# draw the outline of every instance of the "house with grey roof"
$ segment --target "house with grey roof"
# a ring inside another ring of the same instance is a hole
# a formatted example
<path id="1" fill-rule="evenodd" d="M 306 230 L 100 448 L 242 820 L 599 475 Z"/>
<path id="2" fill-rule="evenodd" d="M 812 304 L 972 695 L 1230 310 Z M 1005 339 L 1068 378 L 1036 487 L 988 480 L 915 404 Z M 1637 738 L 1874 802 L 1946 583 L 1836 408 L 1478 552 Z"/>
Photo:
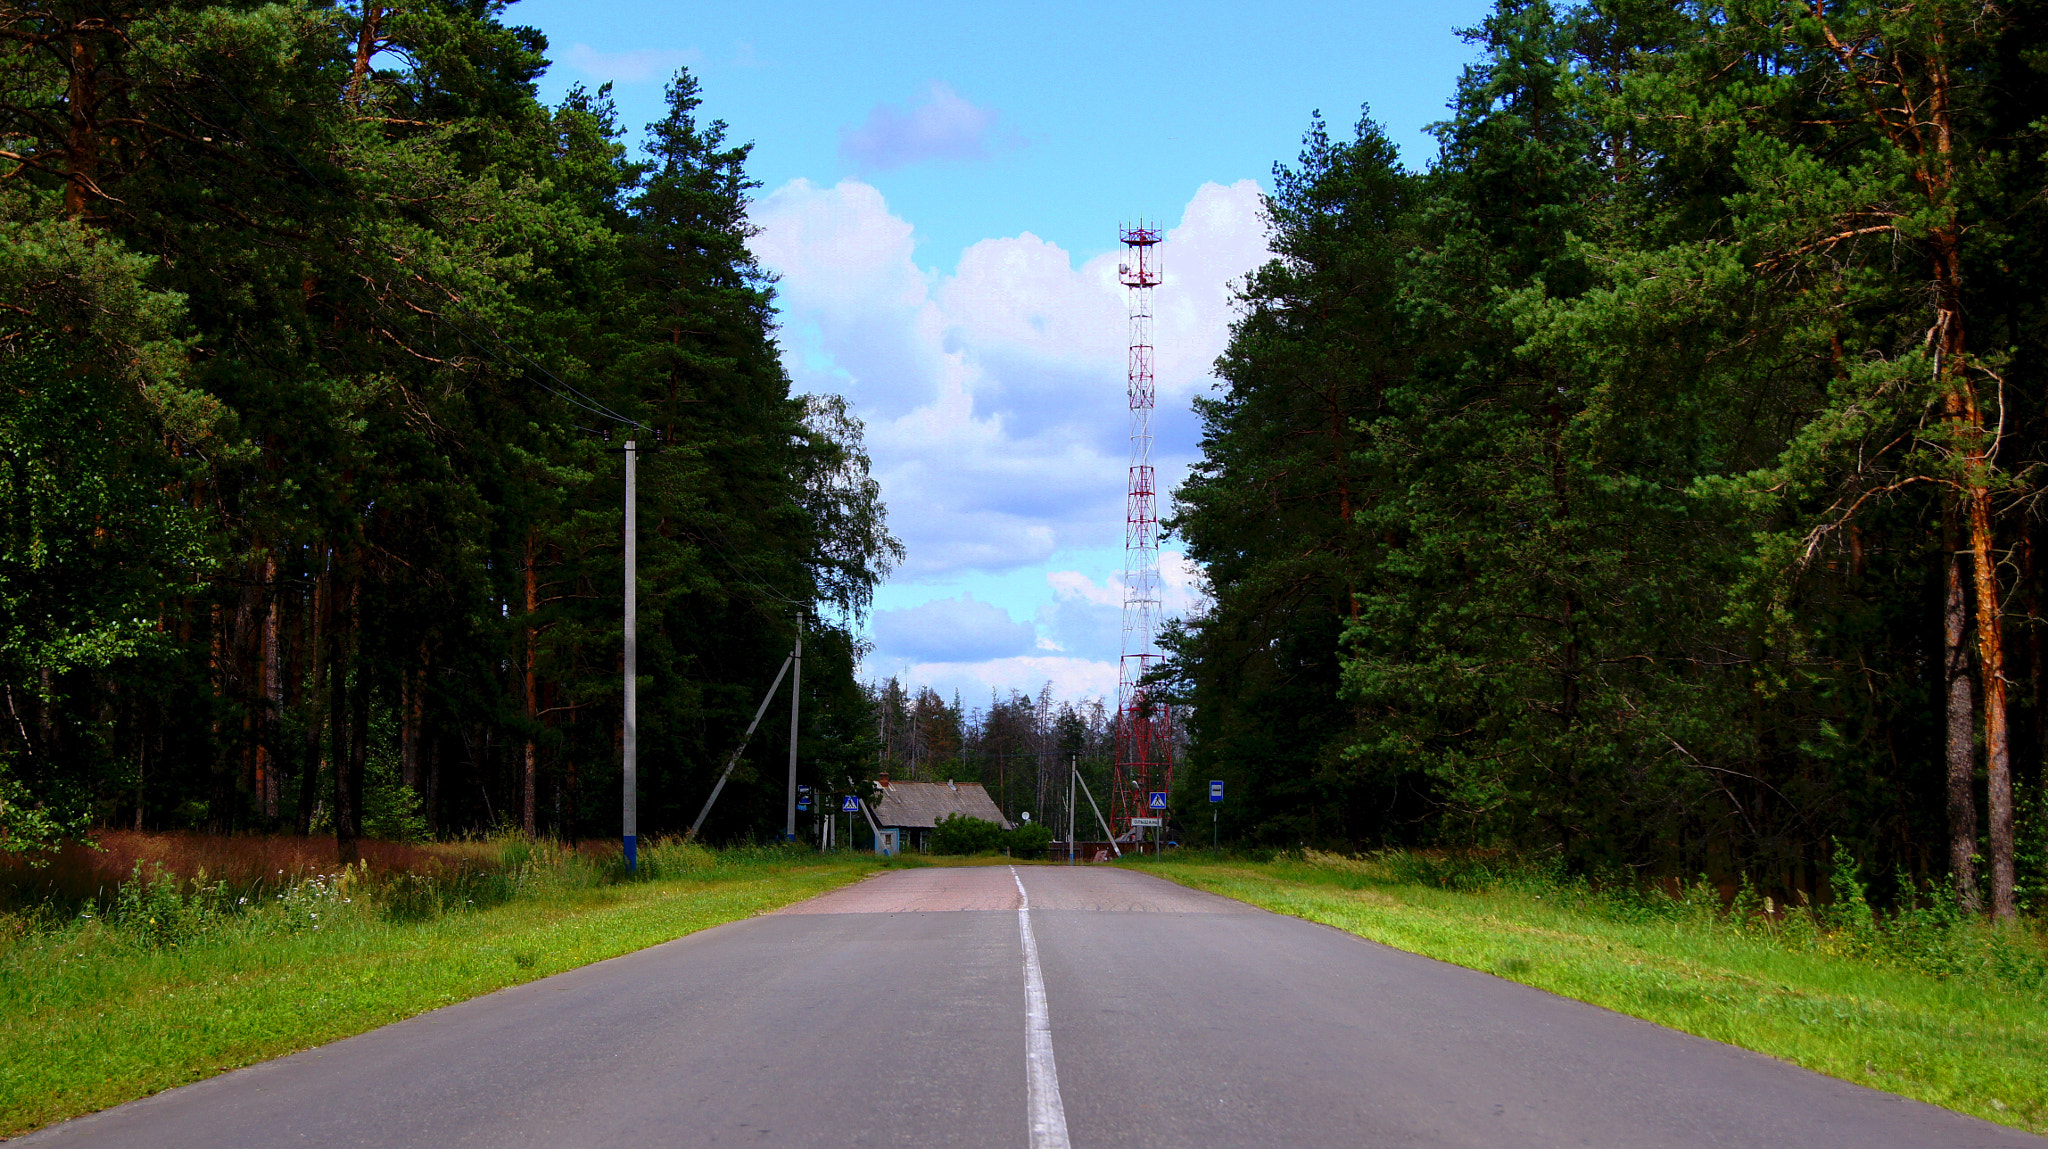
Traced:
<path id="1" fill-rule="evenodd" d="M 878 795 L 871 804 L 871 812 L 876 824 L 885 829 L 896 828 L 904 848 L 922 851 L 926 848 L 928 836 L 938 822 L 954 813 L 991 822 L 1007 830 L 1013 826 L 979 783 L 892 781 L 885 775 L 877 779 Z"/>

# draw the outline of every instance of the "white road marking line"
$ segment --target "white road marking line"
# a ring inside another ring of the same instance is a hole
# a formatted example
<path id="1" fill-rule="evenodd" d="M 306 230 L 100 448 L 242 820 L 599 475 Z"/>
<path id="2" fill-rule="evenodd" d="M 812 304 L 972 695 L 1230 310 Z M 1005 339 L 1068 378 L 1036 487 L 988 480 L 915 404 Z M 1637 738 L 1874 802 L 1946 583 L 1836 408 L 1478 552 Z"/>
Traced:
<path id="1" fill-rule="evenodd" d="M 1037 948 L 1030 921 L 1028 895 L 1014 866 L 1009 868 L 1020 895 L 1018 919 L 1022 944 L 1027 1005 L 1026 1013 L 1028 1110 L 1030 1121 L 1030 1144 L 1033 1149 L 1071 1149 L 1052 1045 L 1047 1001 Z"/>

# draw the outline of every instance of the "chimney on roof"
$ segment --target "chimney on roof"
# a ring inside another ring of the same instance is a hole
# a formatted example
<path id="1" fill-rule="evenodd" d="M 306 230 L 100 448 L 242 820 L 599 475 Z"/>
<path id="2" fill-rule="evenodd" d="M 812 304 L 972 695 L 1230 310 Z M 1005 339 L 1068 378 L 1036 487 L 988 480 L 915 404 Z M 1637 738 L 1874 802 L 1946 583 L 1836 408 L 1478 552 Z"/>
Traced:
<path id="1" fill-rule="evenodd" d="M 888 773 L 883 773 L 878 776 L 878 785 L 882 788 L 886 789 L 890 784 L 890 779 Z"/>
<path id="2" fill-rule="evenodd" d="M 949 788 L 949 791 L 957 792 L 957 787 L 953 778 L 949 778 L 947 784 Z"/>

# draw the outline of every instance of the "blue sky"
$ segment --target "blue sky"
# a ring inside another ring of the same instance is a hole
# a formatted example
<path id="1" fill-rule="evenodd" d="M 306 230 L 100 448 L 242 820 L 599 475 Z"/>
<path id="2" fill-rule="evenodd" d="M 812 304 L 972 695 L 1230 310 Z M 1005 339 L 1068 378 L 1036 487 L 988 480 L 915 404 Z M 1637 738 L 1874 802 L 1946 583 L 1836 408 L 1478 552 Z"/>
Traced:
<path id="1" fill-rule="evenodd" d="M 1114 281 L 1117 225 L 1139 218 L 1166 226 L 1165 281 L 1156 298 L 1159 393 L 1155 459 L 1169 489 L 1195 455 L 1199 427 L 1188 408 L 1228 336 L 1231 281 L 1265 258 L 1258 206 L 1274 161 L 1291 159 L 1315 109 L 1346 130 L 1366 103 L 1415 167 L 1434 155 L 1425 126 L 1439 118 L 1471 50 L 1453 32 L 1484 17 L 1481 2 L 1053 5 L 747 3 L 711 5 L 523 0 L 506 17 L 547 32 L 553 64 L 543 95 L 611 81 L 624 124 L 636 127 L 660 115 L 663 83 L 681 65 L 701 80 L 705 115 L 728 122 L 733 140 L 755 142 L 757 256 L 782 278 L 782 347 L 800 390 L 845 393 L 864 420 L 894 530 L 911 550 L 908 563 L 877 596 L 868 674 L 897 674 L 978 700 L 992 689 L 1114 695 L 1118 641 L 1126 426 L 1123 301 Z M 1200 609 L 1200 582 L 1169 542 L 1164 549 L 1169 609 Z"/>

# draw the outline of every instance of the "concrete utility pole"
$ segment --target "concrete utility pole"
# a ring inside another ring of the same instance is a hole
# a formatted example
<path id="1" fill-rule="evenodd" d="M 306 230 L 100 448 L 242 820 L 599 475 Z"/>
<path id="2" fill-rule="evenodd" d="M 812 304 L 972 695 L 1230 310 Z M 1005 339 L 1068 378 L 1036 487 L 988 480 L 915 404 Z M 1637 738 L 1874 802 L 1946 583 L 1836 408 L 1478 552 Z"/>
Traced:
<path id="1" fill-rule="evenodd" d="M 1085 780 L 1080 780 L 1083 794 L 1087 797 L 1105 835 L 1110 841 L 1111 846 L 1117 857 L 1121 859 L 1121 851 L 1115 836 L 1108 823 L 1102 816 L 1099 805 L 1095 801 Z M 1078 780 L 1078 770 L 1074 775 Z"/>
<path id="2" fill-rule="evenodd" d="M 685 837 L 692 840 L 696 837 L 709 811 L 717 799 L 762 718 L 783 678 L 788 672 L 795 658 L 794 654 L 786 658 L 757 709 L 738 746 L 730 758 L 713 789 Z"/>
<path id="3" fill-rule="evenodd" d="M 802 636 L 805 614 L 800 609 L 797 616 L 797 636 L 792 660 L 793 664 L 788 771 L 788 788 L 786 804 L 786 821 L 784 840 L 796 842 L 795 824 L 797 792 L 798 731 L 801 672 Z"/>
<path id="4" fill-rule="evenodd" d="M 622 755 L 623 761 L 623 802 L 622 841 L 624 857 L 629 873 L 637 873 L 636 793 L 637 789 L 637 584 L 636 441 L 629 440 L 624 443 L 624 604 L 623 672 L 624 682 Z"/>
<path id="5" fill-rule="evenodd" d="M 1074 805 L 1076 797 L 1075 782 L 1078 777 L 1077 756 L 1070 756 L 1070 779 L 1068 800 L 1069 822 L 1067 839 L 1069 846 L 1069 864 L 1073 866 L 1075 859 L 1075 851 L 1076 813 Z"/>

